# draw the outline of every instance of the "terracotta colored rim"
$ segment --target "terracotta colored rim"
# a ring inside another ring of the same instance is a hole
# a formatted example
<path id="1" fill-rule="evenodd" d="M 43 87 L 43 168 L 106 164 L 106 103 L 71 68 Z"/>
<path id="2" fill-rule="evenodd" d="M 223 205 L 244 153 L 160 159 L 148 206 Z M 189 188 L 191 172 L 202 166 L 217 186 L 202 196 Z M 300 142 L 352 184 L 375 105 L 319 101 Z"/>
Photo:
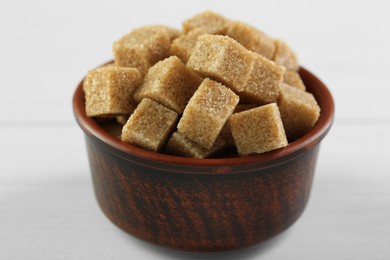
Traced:
<path id="1" fill-rule="evenodd" d="M 130 144 L 125 143 L 110 134 L 104 130 L 92 119 L 85 114 L 85 99 L 83 89 L 83 79 L 79 84 L 73 96 L 73 107 L 75 118 L 82 129 L 87 135 L 92 136 L 98 139 L 112 147 L 121 151 L 127 154 L 149 160 L 172 164 L 204 166 L 229 166 L 259 163 L 270 163 L 271 161 L 278 160 L 289 157 L 301 150 L 313 147 L 320 142 L 330 129 L 333 122 L 334 112 L 334 102 L 331 93 L 321 81 L 306 69 L 300 68 L 299 72 L 306 86 L 308 91 L 314 95 L 321 109 L 321 114 L 319 119 L 316 124 L 310 132 L 301 138 L 282 148 L 262 154 L 242 157 L 230 158 L 221 158 L 199 159 L 175 156 L 153 152 Z"/>

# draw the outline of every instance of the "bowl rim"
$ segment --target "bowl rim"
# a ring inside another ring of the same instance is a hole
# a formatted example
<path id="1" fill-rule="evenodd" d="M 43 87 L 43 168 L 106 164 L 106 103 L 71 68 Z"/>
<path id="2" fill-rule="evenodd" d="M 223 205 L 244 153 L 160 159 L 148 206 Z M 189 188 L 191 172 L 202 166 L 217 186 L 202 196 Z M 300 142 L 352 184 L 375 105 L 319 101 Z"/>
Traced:
<path id="1" fill-rule="evenodd" d="M 75 90 L 72 103 L 74 116 L 81 129 L 89 136 L 95 137 L 107 145 L 120 151 L 126 154 L 144 159 L 158 162 L 188 166 L 234 166 L 257 163 L 255 164 L 263 163 L 268 164 L 274 161 L 278 161 L 284 158 L 290 158 L 294 154 L 299 154 L 299 151 L 312 148 L 323 139 L 330 129 L 333 123 L 335 106 L 332 95 L 323 82 L 310 72 L 301 66 L 299 72 L 308 91 L 314 95 L 321 109 L 320 116 L 317 122 L 309 133 L 283 147 L 262 154 L 228 158 L 206 158 L 202 159 L 183 157 L 165 154 L 152 151 L 123 142 L 116 137 L 111 135 L 98 125 L 96 121 L 86 115 L 85 108 L 85 98 L 83 90 L 83 82 L 85 78 L 82 79 Z"/>

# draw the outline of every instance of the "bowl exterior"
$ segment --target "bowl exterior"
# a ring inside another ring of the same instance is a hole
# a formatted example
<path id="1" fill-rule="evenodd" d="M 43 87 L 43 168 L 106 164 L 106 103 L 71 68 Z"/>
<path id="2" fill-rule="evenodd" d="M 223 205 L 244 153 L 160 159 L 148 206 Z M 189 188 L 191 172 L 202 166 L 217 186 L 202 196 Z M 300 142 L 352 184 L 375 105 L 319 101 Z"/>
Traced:
<path id="1" fill-rule="evenodd" d="M 271 164 L 255 163 L 245 165 L 215 166 L 174 165 L 132 156 L 116 149 L 93 136 L 86 135 L 86 142 L 94 188 L 97 200 L 102 210 L 111 221 L 125 231 L 141 239 L 163 246 L 186 251 L 220 251 L 237 249 L 255 244 L 270 238 L 289 227 L 302 213 L 308 201 L 312 183 L 319 147 L 319 143 L 301 150 L 288 157 L 276 161 Z"/>

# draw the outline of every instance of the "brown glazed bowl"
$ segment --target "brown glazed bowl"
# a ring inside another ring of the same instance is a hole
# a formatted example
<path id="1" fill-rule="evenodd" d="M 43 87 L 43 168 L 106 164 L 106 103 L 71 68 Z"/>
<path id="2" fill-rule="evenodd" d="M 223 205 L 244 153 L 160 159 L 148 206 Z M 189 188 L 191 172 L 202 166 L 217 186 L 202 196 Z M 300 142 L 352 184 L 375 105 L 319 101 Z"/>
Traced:
<path id="1" fill-rule="evenodd" d="M 94 188 L 97 200 L 104 214 L 121 229 L 136 237 L 164 247 L 189 251 L 218 251 L 238 249 L 262 242 L 282 232 L 297 220 L 303 211 L 309 199 L 320 143 L 331 128 L 334 115 L 334 104 L 332 96 L 324 84 L 307 70 L 301 68 L 299 72 L 309 92 L 313 93 L 321 108 L 321 115 L 317 123 L 309 133 L 285 147 L 259 155 L 232 158 L 198 159 L 180 157 L 157 153 L 124 143 L 104 130 L 92 119 L 86 116 L 84 95 L 81 82 L 74 93 L 73 102 L 74 114 L 78 123 L 84 132 Z"/>

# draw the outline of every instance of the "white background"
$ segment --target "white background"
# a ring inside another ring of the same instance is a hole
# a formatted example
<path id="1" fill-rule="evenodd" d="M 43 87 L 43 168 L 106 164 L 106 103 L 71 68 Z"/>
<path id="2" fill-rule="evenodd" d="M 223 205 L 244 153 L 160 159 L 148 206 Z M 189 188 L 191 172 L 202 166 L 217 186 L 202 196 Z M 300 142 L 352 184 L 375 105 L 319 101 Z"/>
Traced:
<path id="1" fill-rule="evenodd" d="M 389 107 L 390 85 L 389 80 L 390 58 L 390 1 L 302 1 L 244 1 L 152 1 L 148 0 L 132 1 L 15 1 L 0 0 L 0 259 L 141 259 L 286 259 L 390 259 L 390 111 Z M 215 254 L 197 254 L 173 251 L 144 243 L 122 232 L 108 221 L 97 206 L 93 193 L 83 136 L 73 117 L 71 106 L 72 95 L 78 83 L 88 70 L 112 58 L 111 48 L 112 42 L 135 27 L 148 24 L 164 24 L 180 28 L 182 21 L 206 9 L 211 9 L 228 17 L 254 25 L 272 36 L 286 40 L 298 54 L 302 64 L 323 80 L 333 93 L 336 104 L 336 118 L 333 128 L 322 144 L 311 199 L 302 217 L 285 233 L 263 244 L 239 251 Z"/>

